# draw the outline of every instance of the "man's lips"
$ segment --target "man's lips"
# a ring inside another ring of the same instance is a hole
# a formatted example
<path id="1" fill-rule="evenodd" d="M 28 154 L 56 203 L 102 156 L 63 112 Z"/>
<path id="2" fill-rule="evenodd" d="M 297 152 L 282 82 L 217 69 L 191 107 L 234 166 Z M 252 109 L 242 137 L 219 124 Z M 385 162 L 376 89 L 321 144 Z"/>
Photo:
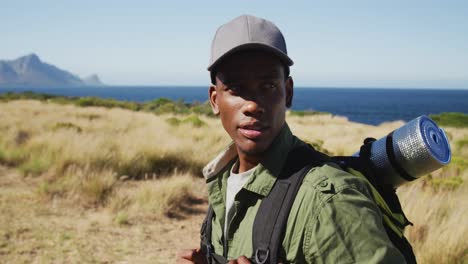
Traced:
<path id="1" fill-rule="evenodd" d="M 247 138 L 251 139 L 255 139 L 260 137 L 264 134 L 268 127 L 260 124 L 248 124 L 244 125 L 241 125 L 239 128 L 240 133 L 246 137 Z"/>

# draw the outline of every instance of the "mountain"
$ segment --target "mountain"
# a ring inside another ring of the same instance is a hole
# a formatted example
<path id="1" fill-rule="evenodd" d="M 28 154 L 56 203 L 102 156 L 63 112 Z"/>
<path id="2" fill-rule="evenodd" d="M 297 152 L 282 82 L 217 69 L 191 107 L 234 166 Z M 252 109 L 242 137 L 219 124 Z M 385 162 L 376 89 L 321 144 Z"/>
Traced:
<path id="1" fill-rule="evenodd" d="M 0 60 L 0 85 L 11 86 L 74 86 L 97 85 L 103 85 L 100 81 L 98 75 L 92 75 L 90 79 L 86 79 L 84 80 L 73 74 L 65 70 L 63 70 L 53 65 L 44 62 L 35 54 L 33 53 L 28 55 L 20 57 L 14 60 Z"/>
<path id="2" fill-rule="evenodd" d="M 98 75 L 94 74 L 92 75 L 91 75 L 82 79 L 84 81 L 86 85 L 93 86 L 100 86 L 104 85 L 101 81 Z"/>

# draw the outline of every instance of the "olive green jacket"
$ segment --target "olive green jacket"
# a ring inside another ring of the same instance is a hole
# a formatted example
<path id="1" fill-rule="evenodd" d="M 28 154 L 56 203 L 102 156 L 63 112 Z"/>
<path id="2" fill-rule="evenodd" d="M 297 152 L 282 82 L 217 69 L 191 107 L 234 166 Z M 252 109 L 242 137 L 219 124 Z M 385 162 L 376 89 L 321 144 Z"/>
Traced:
<path id="1" fill-rule="evenodd" d="M 310 170 L 303 182 L 291 209 L 282 246 L 284 250 L 280 259 L 287 263 L 405 263 L 404 257 L 394 246 L 387 236 L 382 221 L 382 215 L 372 197 L 369 183 L 364 179 L 345 172 L 330 163 Z M 253 255 L 252 240 L 252 229 L 254 220 L 261 201 L 270 191 L 286 160 L 288 152 L 294 147 L 305 143 L 294 136 L 286 124 L 268 150 L 264 162 L 258 164 L 244 187 L 235 197 L 233 217 L 228 225 L 227 255 L 228 259 L 235 259 L 243 255 L 249 257 Z M 230 170 L 237 157 L 235 145 L 231 145 L 206 166 L 203 171 L 208 186 L 209 202 L 213 208 L 215 215 L 212 221 L 212 243 L 216 254 L 223 255 L 224 241 L 224 234 L 226 185 Z"/>

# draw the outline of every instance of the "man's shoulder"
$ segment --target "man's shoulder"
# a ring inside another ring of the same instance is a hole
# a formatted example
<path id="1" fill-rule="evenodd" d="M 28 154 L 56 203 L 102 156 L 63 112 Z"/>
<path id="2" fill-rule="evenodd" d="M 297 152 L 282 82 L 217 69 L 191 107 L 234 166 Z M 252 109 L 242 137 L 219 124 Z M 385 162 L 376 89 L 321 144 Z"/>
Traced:
<path id="1" fill-rule="evenodd" d="M 341 195 L 351 190 L 355 193 L 366 196 L 372 200 L 370 183 L 363 177 L 355 175 L 343 170 L 336 163 L 325 163 L 325 164 L 312 168 L 307 174 L 304 179 L 298 194 L 302 196 L 309 196 L 305 199 L 310 203 L 322 203 L 336 195 Z"/>
<path id="2" fill-rule="evenodd" d="M 370 184 L 365 178 L 352 174 L 343 170 L 335 163 L 325 163 L 310 170 L 305 177 L 295 199 L 288 218 L 288 224 L 286 228 L 287 234 L 287 238 L 284 243 L 288 245 L 301 238 L 304 238 L 303 251 L 310 259 L 309 255 L 320 256 L 318 249 L 313 246 L 311 240 L 319 236 L 323 239 L 325 238 L 321 236 L 333 236 L 326 233 L 337 226 L 344 229 L 356 221 L 352 221 L 344 227 L 342 221 L 349 214 L 354 215 L 358 215 L 363 206 L 366 208 L 371 208 L 371 211 L 379 215 L 378 209 L 371 195 Z M 287 259 L 295 259 L 293 255 L 289 255 Z"/>
<path id="3" fill-rule="evenodd" d="M 345 190 L 350 190 L 354 193 L 358 193 L 372 199 L 372 187 L 369 181 L 362 175 L 355 175 L 342 169 L 338 164 L 334 162 L 330 156 L 314 149 L 304 141 L 296 137 L 294 137 L 293 149 L 298 150 L 308 149 L 303 153 L 299 150 L 299 156 L 304 155 L 313 155 L 315 159 L 320 160 L 320 162 L 314 162 L 318 165 L 310 169 L 306 175 L 300 188 L 298 195 L 305 193 L 307 197 L 307 203 L 314 203 L 316 198 L 321 201 L 343 193 L 350 193 Z"/>

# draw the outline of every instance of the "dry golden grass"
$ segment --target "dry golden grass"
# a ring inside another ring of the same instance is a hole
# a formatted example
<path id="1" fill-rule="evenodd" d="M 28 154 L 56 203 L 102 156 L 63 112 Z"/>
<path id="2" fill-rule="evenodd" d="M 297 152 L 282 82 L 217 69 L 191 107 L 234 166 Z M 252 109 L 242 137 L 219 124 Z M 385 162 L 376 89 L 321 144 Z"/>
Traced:
<path id="1" fill-rule="evenodd" d="M 86 108 L 27 100 L 0 103 L 0 258 L 8 263 L 91 262 L 112 262 L 163 263 L 172 261 L 179 248 L 197 247 L 199 226 L 206 208 L 206 189 L 200 176 L 200 168 L 228 143 L 229 139 L 216 119 L 192 116 L 157 115 L 120 109 Z M 405 212 L 414 225 L 406 230 L 420 263 L 463 263 L 468 261 L 468 224 L 467 184 L 468 178 L 468 151 L 464 142 L 468 142 L 468 129 L 447 128 L 454 154 L 454 162 L 445 168 L 398 190 Z M 357 151 L 365 137 L 379 138 L 404 124 L 400 121 L 373 126 L 349 122 L 345 118 L 328 115 L 319 115 L 299 117 L 287 115 L 288 123 L 297 136 L 335 155 L 349 155 Z"/>
<path id="2" fill-rule="evenodd" d="M 204 196 L 202 180 L 181 175 L 180 178 L 185 180 L 191 186 L 190 199 L 179 198 L 168 203 L 169 207 L 158 209 L 163 211 L 173 206 L 175 202 L 182 200 L 191 211 L 184 211 L 184 208 L 177 208 L 180 218 L 162 217 L 143 204 L 130 204 L 136 201 L 148 191 L 152 198 L 159 198 L 158 188 L 151 191 L 151 187 L 163 188 L 164 184 L 175 185 L 181 183 L 176 175 L 163 181 L 136 181 L 120 182 L 114 186 L 114 196 L 109 196 L 109 205 L 98 208 L 86 208 L 66 202 L 61 198 L 44 201 L 39 199 L 36 192 L 40 185 L 41 178 L 26 178 L 14 170 L 0 167 L 0 263 L 167 263 L 173 261 L 177 249 L 197 246 L 199 229 L 204 215 L 197 212 L 205 210 L 207 205 L 194 200 Z M 129 202 L 118 208 L 116 204 L 125 194 Z M 161 205 L 156 200 L 150 203 Z M 179 193 L 176 187 L 173 191 Z"/>
<path id="3" fill-rule="evenodd" d="M 126 176 L 131 178 L 158 177 L 170 173 L 175 169 L 192 172 L 193 174 L 200 173 L 201 168 L 210 156 L 228 142 L 220 129 L 210 129 L 216 126 L 216 121 L 211 119 L 202 119 L 208 126 L 200 128 L 194 127 L 189 121 L 173 127 L 166 121 L 169 117 L 118 109 L 92 108 L 81 108 L 69 105 L 46 104 L 36 101 L 13 101 L 2 105 L 0 114 L 2 135 L 0 139 L 0 160 L 5 164 L 18 166 L 26 174 L 39 174 L 53 170 L 55 175 L 62 175 L 70 168 L 85 168 L 92 171 L 112 170 L 119 176 Z M 204 136 L 207 131 L 212 130 L 209 137 Z"/>

